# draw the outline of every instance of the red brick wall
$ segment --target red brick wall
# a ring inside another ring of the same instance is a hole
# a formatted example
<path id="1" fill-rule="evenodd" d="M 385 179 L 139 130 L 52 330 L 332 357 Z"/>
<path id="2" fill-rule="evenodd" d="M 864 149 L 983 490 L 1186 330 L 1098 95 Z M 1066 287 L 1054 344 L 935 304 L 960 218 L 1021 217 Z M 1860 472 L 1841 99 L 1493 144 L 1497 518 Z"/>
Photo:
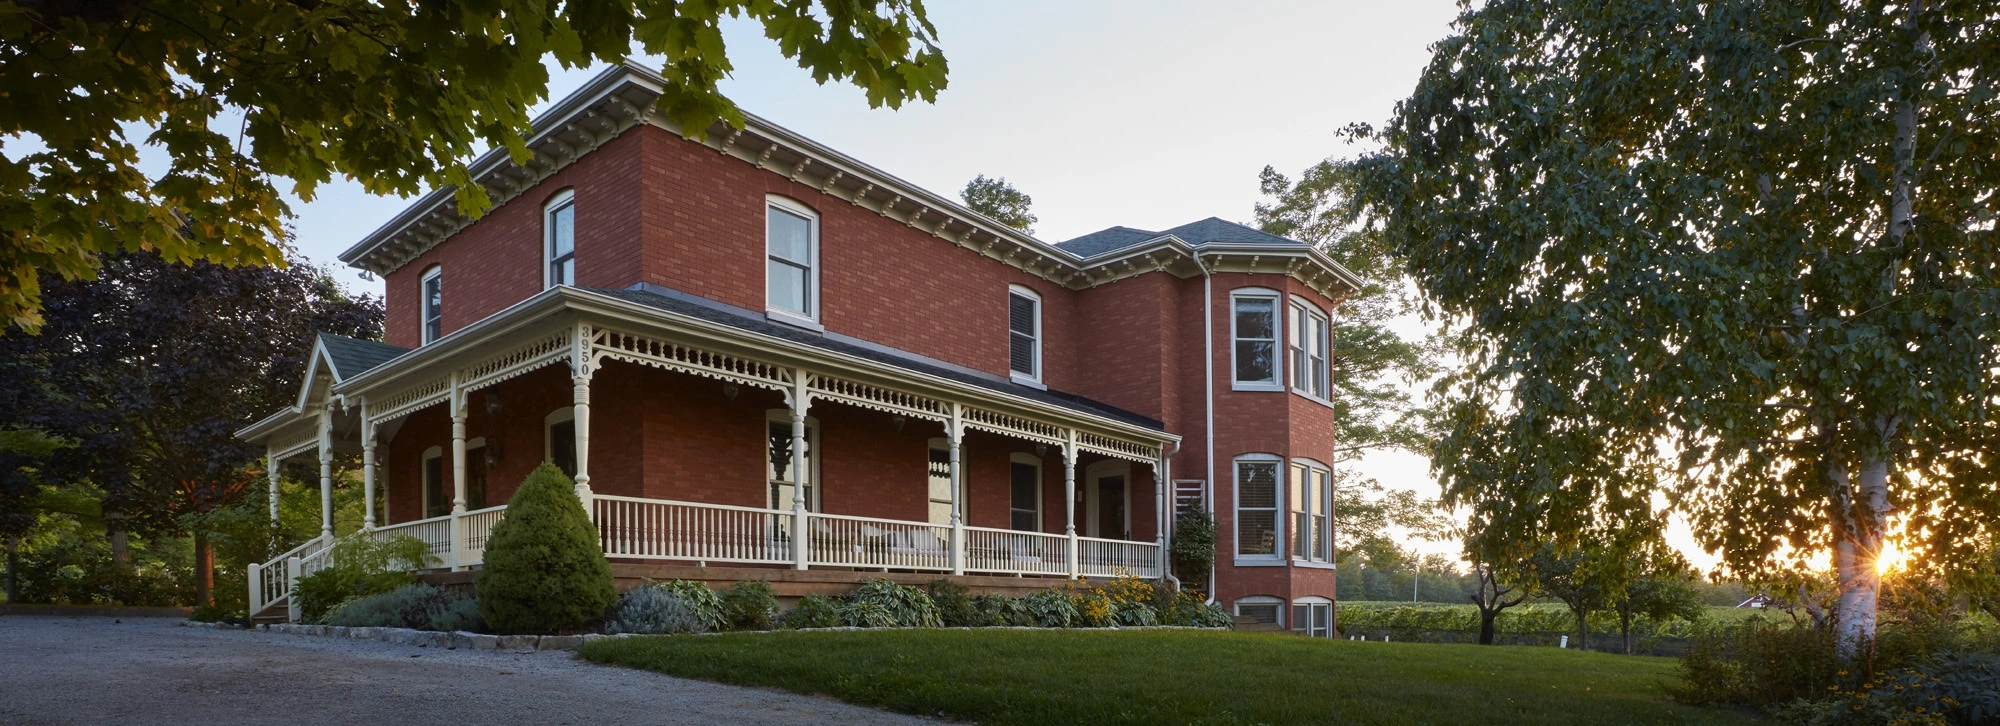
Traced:
<path id="1" fill-rule="evenodd" d="M 385 339 L 392 344 L 413 348 L 421 343 L 419 300 L 421 277 L 433 265 L 441 265 L 444 286 L 443 331 L 446 335 L 544 290 L 542 205 L 566 188 L 575 192 L 577 281 L 582 286 L 625 287 L 640 279 L 639 259 L 642 222 L 640 204 L 641 135 L 629 131 L 545 179 L 385 277 L 387 316 Z"/>

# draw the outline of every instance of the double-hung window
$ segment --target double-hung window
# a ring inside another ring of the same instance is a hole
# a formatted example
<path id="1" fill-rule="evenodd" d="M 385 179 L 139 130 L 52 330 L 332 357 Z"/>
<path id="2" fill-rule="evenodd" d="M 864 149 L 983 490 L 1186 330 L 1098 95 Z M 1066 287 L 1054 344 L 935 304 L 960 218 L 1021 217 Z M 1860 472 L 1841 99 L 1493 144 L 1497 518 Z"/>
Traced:
<path id="1" fill-rule="evenodd" d="M 1293 389 L 1302 394 L 1322 400 L 1329 399 L 1329 318 L 1312 307 L 1294 299 L 1291 309 L 1291 334 L 1290 346 Z"/>
<path id="2" fill-rule="evenodd" d="M 1036 382 L 1041 381 L 1042 350 L 1041 300 L 1039 296 L 1031 290 L 1017 285 L 1010 288 L 1008 303 L 1010 372 L 1015 379 Z"/>
<path id="3" fill-rule="evenodd" d="M 767 200 L 767 310 L 774 316 L 816 325 L 819 311 L 818 276 L 818 216 L 810 209 L 784 198 L 770 196 Z"/>
<path id="4" fill-rule="evenodd" d="M 1237 556 L 1245 558 L 1276 559 L 1279 555 L 1279 483 L 1281 460 L 1270 455 L 1249 455 L 1236 460 L 1236 516 Z"/>
<path id="5" fill-rule="evenodd" d="M 421 302 L 422 342 L 427 344 L 441 337 L 442 323 L 442 292 L 441 267 L 433 266 L 424 273 L 421 279 Z"/>
<path id="6" fill-rule="evenodd" d="M 1033 455 L 1016 453 L 1010 457 L 1010 529 L 1017 531 L 1036 532 L 1041 530 L 1041 460 Z"/>
<path id="7" fill-rule="evenodd" d="M 564 191 L 553 198 L 545 208 L 544 222 L 546 271 L 545 278 L 545 287 L 575 284 L 575 213 L 574 196 L 570 191 Z"/>
<path id="8" fill-rule="evenodd" d="M 1278 353 L 1280 328 L 1279 319 L 1279 298 L 1275 293 L 1264 291 L 1240 291 L 1232 295 L 1233 388 L 1244 390 L 1283 390 Z"/>
<path id="9" fill-rule="evenodd" d="M 949 444 L 943 437 L 930 440 L 928 455 L 928 494 L 929 500 L 928 521 L 933 524 L 950 524 L 953 507 L 953 489 L 952 485 Z"/>
<path id="10" fill-rule="evenodd" d="M 1330 471 L 1316 463 L 1296 459 L 1290 466 L 1290 503 L 1294 536 L 1292 554 L 1295 560 L 1326 563 L 1332 561 L 1331 524 L 1332 488 Z"/>

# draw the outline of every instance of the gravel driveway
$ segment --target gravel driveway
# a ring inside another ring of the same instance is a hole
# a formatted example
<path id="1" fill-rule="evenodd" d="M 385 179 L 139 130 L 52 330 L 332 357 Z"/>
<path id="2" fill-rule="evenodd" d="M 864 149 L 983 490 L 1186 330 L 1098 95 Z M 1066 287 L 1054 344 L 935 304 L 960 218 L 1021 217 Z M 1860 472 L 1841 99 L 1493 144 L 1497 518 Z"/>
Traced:
<path id="1" fill-rule="evenodd" d="M 367 641 L 178 626 L 173 619 L 0 616 L 0 724 L 212 724 L 267 723 L 379 726 L 406 723 L 443 723 L 491 726 L 510 724 L 781 723 L 849 724 L 924 723 L 915 719 L 812 697 L 674 678 L 647 672 L 585 664 L 562 652 L 525 653 L 424 648 Z"/>

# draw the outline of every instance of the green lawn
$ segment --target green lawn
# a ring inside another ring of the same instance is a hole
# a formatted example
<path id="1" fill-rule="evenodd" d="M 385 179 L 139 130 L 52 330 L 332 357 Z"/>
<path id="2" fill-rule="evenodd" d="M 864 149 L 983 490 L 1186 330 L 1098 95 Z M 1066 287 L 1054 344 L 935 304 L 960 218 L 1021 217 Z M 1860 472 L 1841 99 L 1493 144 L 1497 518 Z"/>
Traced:
<path id="1" fill-rule="evenodd" d="M 1554 649 L 1362 642 L 1234 632 L 986 629 L 954 630 L 822 631 L 638 637 L 592 641 L 580 651 L 584 659 L 727 683 L 780 688 L 908 713 L 995 724 L 1140 723 L 1482 723 L 1728 724 L 1753 722 L 1747 715 L 1670 703 L 1663 687 L 1675 678 L 1676 661 Z"/>

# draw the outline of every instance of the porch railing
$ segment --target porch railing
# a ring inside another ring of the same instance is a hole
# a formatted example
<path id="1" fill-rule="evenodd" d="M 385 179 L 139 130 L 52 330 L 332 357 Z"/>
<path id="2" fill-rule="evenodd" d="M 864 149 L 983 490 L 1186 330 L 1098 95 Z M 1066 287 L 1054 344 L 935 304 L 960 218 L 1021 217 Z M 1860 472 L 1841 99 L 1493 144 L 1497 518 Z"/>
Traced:
<path id="1" fill-rule="evenodd" d="M 1077 537 L 1076 572 L 1070 571 L 1070 539 L 1064 535 L 965 526 L 956 537 L 951 525 L 807 512 L 803 553 L 793 550 L 795 516 L 791 511 L 605 495 L 594 495 L 592 507 L 603 550 L 610 557 L 707 563 L 743 563 L 1000 574 L 1106 577 L 1128 574 L 1148 579 L 1160 577 L 1159 546 L 1155 543 Z"/>
<path id="2" fill-rule="evenodd" d="M 791 514 L 755 508 L 600 495 L 591 498 L 603 552 L 610 556 L 644 559 L 685 560 L 704 562 L 786 564 L 792 562 L 790 542 Z"/>
<path id="3" fill-rule="evenodd" d="M 973 527 L 965 527 L 968 551 L 967 571 L 989 573 L 1067 575 L 1069 539 L 1064 535 Z"/>
<path id="4" fill-rule="evenodd" d="M 402 536 L 414 537 L 426 543 L 429 553 L 435 562 L 447 564 L 451 561 L 451 514 L 441 516 L 381 526 L 373 530 L 372 537 L 379 540 Z"/>

